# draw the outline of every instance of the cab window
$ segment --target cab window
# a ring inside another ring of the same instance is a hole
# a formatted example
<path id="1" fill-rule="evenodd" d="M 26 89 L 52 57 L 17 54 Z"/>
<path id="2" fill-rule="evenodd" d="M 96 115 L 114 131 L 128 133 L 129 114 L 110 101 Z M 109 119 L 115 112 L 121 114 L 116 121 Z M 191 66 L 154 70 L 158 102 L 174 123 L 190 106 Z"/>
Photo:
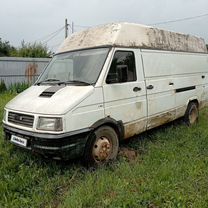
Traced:
<path id="1" fill-rule="evenodd" d="M 113 58 L 109 71 L 107 77 L 106 82 L 107 84 L 118 83 L 129 82 L 136 81 L 136 73 L 135 60 L 134 53 L 131 51 L 116 51 Z"/>

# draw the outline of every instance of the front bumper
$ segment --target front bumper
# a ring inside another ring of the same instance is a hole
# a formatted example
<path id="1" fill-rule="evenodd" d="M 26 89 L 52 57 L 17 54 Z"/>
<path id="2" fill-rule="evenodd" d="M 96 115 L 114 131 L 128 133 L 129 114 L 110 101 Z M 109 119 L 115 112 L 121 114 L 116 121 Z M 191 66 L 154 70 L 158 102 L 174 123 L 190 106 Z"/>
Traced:
<path id="1" fill-rule="evenodd" d="M 25 149 L 29 150 L 35 153 L 38 153 L 47 157 L 51 157 L 51 158 L 67 160 L 67 159 L 71 159 L 82 156 L 84 152 L 86 142 L 89 135 L 91 131 L 89 128 L 71 132 L 59 134 L 51 134 L 32 132 L 19 129 L 12 127 L 9 126 L 4 124 L 3 127 L 5 135 L 5 139 L 10 141 L 11 140 L 11 136 L 14 135 L 22 138 L 27 139 L 27 146 L 25 147 L 19 146 Z M 18 146 L 20 145 L 14 144 Z"/>

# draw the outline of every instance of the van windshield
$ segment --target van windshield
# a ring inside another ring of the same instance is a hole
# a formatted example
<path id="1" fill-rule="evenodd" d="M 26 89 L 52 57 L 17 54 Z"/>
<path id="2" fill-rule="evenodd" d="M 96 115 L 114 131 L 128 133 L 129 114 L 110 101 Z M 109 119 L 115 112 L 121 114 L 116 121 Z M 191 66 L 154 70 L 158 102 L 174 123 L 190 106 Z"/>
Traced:
<path id="1" fill-rule="evenodd" d="M 96 82 L 101 71 L 109 51 L 109 48 L 101 48 L 97 49 L 91 49 L 65 53 L 54 56 L 52 60 L 46 68 L 36 83 L 37 84 L 59 84 L 64 83 L 69 84 L 73 83 L 80 84 L 93 84 Z"/>

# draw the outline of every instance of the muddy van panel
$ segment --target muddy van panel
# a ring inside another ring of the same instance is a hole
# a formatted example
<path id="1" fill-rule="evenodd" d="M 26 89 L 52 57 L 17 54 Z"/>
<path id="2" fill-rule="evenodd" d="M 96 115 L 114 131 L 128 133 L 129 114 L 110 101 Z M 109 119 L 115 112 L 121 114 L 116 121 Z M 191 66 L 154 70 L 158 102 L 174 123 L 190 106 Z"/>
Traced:
<path id="1" fill-rule="evenodd" d="M 176 33 L 133 23 L 116 23 L 96 27 L 77 33 L 66 39 L 60 47 L 50 63 L 38 79 L 35 84 L 13 99 L 5 106 L 3 124 L 6 139 L 16 145 L 28 150 L 49 156 L 56 159 L 67 159 L 82 156 L 87 163 L 95 166 L 116 159 L 120 140 L 128 138 L 150 129 L 184 116 L 187 124 L 191 125 L 198 120 L 198 110 L 208 105 L 208 58 L 206 45 L 203 39 L 188 35 Z"/>
<path id="2" fill-rule="evenodd" d="M 75 34 L 65 40 L 58 49 L 58 53 L 89 48 L 105 46 L 109 46 L 124 47 L 133 48 L 150 49 L 159 50 L 174 51 L 191 52 L 206 53 L 207 51 L 206 45 L 204 39 L 200 38 L 186 34 L 177 33 L 148 26 L 131 23 L 113 23 L 95 27 Z"/>

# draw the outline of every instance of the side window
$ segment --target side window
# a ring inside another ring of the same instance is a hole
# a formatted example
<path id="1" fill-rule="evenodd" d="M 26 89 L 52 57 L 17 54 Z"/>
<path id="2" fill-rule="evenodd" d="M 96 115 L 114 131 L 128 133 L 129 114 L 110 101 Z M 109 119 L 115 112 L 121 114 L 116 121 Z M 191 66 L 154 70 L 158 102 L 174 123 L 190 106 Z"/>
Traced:
<path id="1" fill-rule="evenodd" d="M 109 84 L 116 83 L 120 83 L 127 82 L 136 81 L 136 73 L 135 60 L 134 53 L 130 51 L 116 51 L 113 58 L 110 69 L 107 76 L 106 83 Z"/>

